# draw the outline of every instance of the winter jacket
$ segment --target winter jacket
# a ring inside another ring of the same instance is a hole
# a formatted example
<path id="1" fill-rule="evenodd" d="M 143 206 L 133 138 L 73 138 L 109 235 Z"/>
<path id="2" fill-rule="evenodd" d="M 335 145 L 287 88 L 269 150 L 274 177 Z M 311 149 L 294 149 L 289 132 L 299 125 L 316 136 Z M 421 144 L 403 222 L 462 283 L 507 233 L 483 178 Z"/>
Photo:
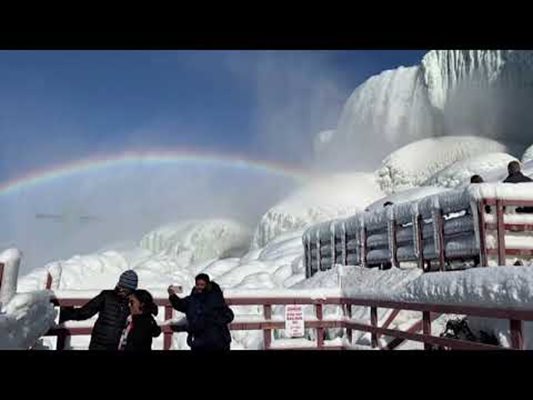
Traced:
<path id="1" fill-rule="evenodd" d="M 157 324 L 154 318 L 149 314 L 142 314 L 138 315 L 132 315 L 131 326 L 127 338 L 125 349 L 127 351 L 142 351 L 151 350 L 152 342 L 152 337 L 158 337 L 161 333 L 161 329 Z"/>
<path id="2" fill-rule="evenodd" d="M 69 320 L 86 320 L 99 313 L 98 318 L 93 328 L 90 341 L 89 350 L 118 350 L 121 336 L 129 314 L 128 299 L 122 296 L 115 290 L 104 290 L 97 296 L 80 308 L 67 308 L 62 310 L 60 317 L 60 323 Z"/>
<path id="3" fill-rule="evenodd" d="M 507 183 L 515 183 L 532 182 L 533 180 L 520 172 L 519 172 L 512 174 L 508 175 L 506 179 L 502 182 Z"/>
<path id="4" fill-rule="evenodd" d="M 175 309 L 186 314 L 188 325 L 188 331 L 189 335 L 187 342 L 192 350 L 229 350 L 231 339 L 228 324 L 233 320 L 234 316 L 233 312 L 226 304 L 220 287 L 214 282 L 210 282 L 205 290 L 199 294 L 194 288 L 190 295 L 182 299 L 175 295 L 170 296 L 170 302 Z"/>
<path id="5" fill-rule="evenodd" d="M 521 183 L 532 182 L 533 180 L 520 172 L 516 172 L 518 173 L 511 174 L 502 182 L 506 183 Z M 520 213 L 533 213 L 533 207 L 519 207 L 515 210 Z"/>

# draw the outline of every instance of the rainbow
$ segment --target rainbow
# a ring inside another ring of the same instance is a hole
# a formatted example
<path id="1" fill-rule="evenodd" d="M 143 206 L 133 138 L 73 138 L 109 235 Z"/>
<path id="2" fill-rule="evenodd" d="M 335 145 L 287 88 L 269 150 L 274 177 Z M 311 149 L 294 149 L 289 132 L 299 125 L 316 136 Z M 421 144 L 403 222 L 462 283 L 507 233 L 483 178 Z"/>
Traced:
<path id="1" fill-rule="evenodd" d="M 162 149 L 141 151 L 131 150 L 111 155 L 100 155 L 82 159 L 67 163 L 54 165 L 43 169 L 35 170 L 0 184 L 0 195 L 6 195 L 20 190 L 47 183 L 54 180 L 58 180 L 78 173 L 95 172 L 113 167 L 133 165 L 164 165 L 201 164 L 216 167 L 226 167 L 260 172 L 288 177 L 297 180 L 308 180 L 311 176 L 311 172 L 280 163 L 254 160 L 237 155 L 225 155 L 192 149 L 180 149 L 176 150 Z"/>

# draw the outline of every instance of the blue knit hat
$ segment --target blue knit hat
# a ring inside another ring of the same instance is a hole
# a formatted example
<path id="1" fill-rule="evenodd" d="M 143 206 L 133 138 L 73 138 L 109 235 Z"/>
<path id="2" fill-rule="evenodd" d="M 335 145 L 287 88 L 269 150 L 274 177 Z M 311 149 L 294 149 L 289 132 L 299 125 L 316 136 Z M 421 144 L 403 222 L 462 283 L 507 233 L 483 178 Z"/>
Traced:
<path id="1" fill-rule="evenodd" d="M 138 279 L 138 277 L 135 271 L 131 270 L 127 270 L 121 274 L 119 279 L 118 286 L 128 289 L 133 290 L 137 289 Z"/>

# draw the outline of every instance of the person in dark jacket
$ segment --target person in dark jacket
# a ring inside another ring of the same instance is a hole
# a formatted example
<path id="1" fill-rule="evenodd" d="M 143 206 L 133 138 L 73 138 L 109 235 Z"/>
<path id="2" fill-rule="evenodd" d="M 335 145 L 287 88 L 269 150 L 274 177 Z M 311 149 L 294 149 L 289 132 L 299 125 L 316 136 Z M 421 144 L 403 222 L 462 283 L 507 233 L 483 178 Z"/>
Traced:
<path id="1" fill-rule="evenodd" d="M 90 345 L 88 350 L 118 350 L 122 333 L 126 325 L 127 318 L 129 314 L 128 301 L 128 296 L 137 288 L 138 278 L 136 273 L 132 270 L 128 270 L 121 274 L 119 281 L 114 290 L 105 290 L 82 307 L 77 309 L 71 308 L 63 309 L 60 316 L 60 323 L 71 320 L 86 320 L 98 313 L 98 318 L 92 330 Z"/>
<path id="2" fill-rule="evenodd" d="M 476 175 L 472 175 L 470 179 L 470 183 L 473 184 L 484 183 L 484 182 L 483 178 L 479 175 L 475 174 Z"/>
<path id="3" fill-rule="evenodd" d="M 226 305 L 222 290 L 216 282 L 210 280 L 209 276 L 205 274 L 199 274 L 195 279 L 195 286 L 192 290 L 190 295 L 184 298 L 179 298 L 171 285 L 168 289 L 169 297 L 172 307 L 181 312 L 185 313 L 188 324 L 188 335 L 187 342 L 193 351 L 230 351 L 231 336 L 227 325 L 235 318 L 232 310 Z"/>
<path id="4" fill-rule="evenodd" d="M 153 337 L 158 337 L 161 333 L 161 329 L 153 317 L 158 314 L 158 308 L 153 299 L 152 295 L 147 290 L 137 289 L 129 296 L 129 304 L 130 314 L 127 327 L 124 331 L 121 348 L 127 351 L 147 351 L 151 350 Z"/>
<path id="5" fill-rule="evenodd" d="M 517 161 L 511 161 L 508 165 L 508 175 L 504 181 L 502 182 L 507 183 L 517 183 L 532 182 L 533 180 L 521 172 L 521 167 L 519 162 Z"/>
<path id="6" fill-rule="evenodd" d="M 503 182 L 506 183 L 523 183 L 532 182 L 533 180 L 521 172 L 521 167 L 519 161 L 511 161 L 508 165 L 508 171 L 509 175 L 507 177 Z M 522 213 L 533 213 L 533 207 L 518 207 L 515 212 Z"/>

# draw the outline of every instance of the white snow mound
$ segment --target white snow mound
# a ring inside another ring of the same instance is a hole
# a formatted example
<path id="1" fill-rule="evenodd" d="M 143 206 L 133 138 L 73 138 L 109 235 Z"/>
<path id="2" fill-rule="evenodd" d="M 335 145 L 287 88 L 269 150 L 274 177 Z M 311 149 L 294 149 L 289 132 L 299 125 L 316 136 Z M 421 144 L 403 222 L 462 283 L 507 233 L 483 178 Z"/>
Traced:
<path id="1" fill-rule="evenodd" d="M 215 219 L 216 220 L 186 221 L 159 228 L 145 235 L 140 242 L 140 246 L 154 253 L 170 255 L 174 257 L 178 263 L 185 265 L 202 262 L 211 259 L 229 257 L 243 254 L 248 248 L 251 238 L 251 233 L 249 229 L 240 223 L 231 220 Z"/>
<path id="2" fill-rule="evenodd" d="M 522 156 L 521 160 L 523 164 L 524 163 L 533 160 L 533 145 L 532 145 L 528 147 Z"/>
<path id="3" fill-rule="evenodd" d="M 285 232 L 306 227 L 312 224 L 335 218 L 351 215 L 363 209 L 370 203 L 383 196 L 383 192 L 379 189 L 372 174 L 364 173 L 348 173 L 333 175 L 316 179 L 297 190 L 287 198 L 270 209 L 262 218 L 255 232 L 251 248 L 257 248 L 265 246 L 272 239 Z"/>
<path id="4" fill-rule="evenodd" d="M 431 138 L 418 141 L 405 146 L 394 152 L 384 159 L 381 167 L 377 172 L 377 180 L 383 190 L 389 193 L 421 185 L 438 172 L 458 161 L 465 160 L 471 157 L 489 153 L 506 153 L 506 147 L 494 140 L 479 137 L 465 136 L 446 136 L 448 137 Z"/>
<path id="5" fill-rule="evenodd" d="M 16 350 L 21 350 L 28 349 L 36 344 L 39 338 L 49 330 L 53 326 L 56 315 L 56 311 L 50 302 L 50 297 L 51 293 L 47 291 L 37 291 L 35 292 L 15 295 L 7 305 L 4 313 L 0 313 L 0 349 L 5 350 L 9 349 Z"/>
<path id="6" fill-rule="evenodd" d="M 508 163 L 517 159 L 509 154 L 503 153 L 490 153 L 476 156 L 456 162 L 449 166 L 438 172 L 425 182 L 424 185 L 442 186 L 448 188 L 454 188 L 463 185 L 468 184 L 471 176 L 477 174 L 481 176 L 485 179 L 494 175 L 505 173 Z"/>

